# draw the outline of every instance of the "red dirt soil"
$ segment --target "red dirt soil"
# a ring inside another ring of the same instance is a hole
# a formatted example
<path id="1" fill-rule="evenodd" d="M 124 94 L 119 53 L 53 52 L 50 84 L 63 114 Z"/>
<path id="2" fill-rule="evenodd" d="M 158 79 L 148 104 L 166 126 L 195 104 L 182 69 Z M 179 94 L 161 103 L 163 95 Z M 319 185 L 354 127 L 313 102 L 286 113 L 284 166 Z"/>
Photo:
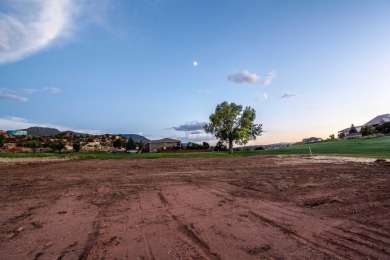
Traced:
<path id="1" fill-rule="evenodd" d="M 390 259 L 390 163 L 339 161 L 335 159 L 318 160 L 299 157 L 271 157 L 253 156 L 220 158 L 103 160 L 40 162 L 0 165 L 0 259 L 334 259 Z"/>

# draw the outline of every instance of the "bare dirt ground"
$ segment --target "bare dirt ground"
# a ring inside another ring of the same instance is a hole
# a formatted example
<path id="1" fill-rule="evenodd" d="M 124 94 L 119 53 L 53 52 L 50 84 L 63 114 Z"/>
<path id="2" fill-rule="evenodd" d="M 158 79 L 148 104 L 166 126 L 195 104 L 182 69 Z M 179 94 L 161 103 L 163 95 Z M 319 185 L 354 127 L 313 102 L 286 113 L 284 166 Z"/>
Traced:
<path id="1" fill-rule="evenodd" d="M 40 161 L 0 163 L 0 259 L 390 259 L 390 162 L 376 163 L 372 160 L 358 160 L 349 158 L 284 156 L 280 157 L 248 157 L 134 160 Z"/>

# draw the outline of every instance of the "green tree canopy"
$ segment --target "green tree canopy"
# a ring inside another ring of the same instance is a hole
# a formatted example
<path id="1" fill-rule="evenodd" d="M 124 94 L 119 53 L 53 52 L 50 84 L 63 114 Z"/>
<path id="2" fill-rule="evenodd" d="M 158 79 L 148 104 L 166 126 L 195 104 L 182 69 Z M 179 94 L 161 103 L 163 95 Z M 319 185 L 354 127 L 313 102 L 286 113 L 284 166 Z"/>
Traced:
<path id="1" fill-rule="evenodd" d="M 0 147 L 1 149 L 4 145 L 4 142 L 5 138 L 3 134 L 0 134 Z"/>
<path id="2" fill-rule="evenodd" d="M 370 125 L 366 125 L 362 127 L 361 130 L 362 136 L 367 136 L 375 134 L 377 131 L 375 127 Z"/>
<path id="3" fill-rule="evenodd" d="M 36 139 L 32 140 L 27 142 L 27 147 L 31 148 L 33 151 L 33 153 L 35 153 L 37 148 L 39 148 L 41 145 L 40 141 Z"/>
<path id="4" fill-rule="evenodd" d="M 136 143 L 134 141 L 130 136 L 126 145 L 126 150 L 135 150 L 137 147 Z"/>
<path id="5" fill-rule="evenodd" d="M 243 111 L 243 107 L 234 103 L 229 103 L 226 101 L 218 104 L 214 113 L 209 116 L 210 122 L 204 126 L 205 132 L 214 134 L 220 141 L 229 143 L 229 152 L 233 154 L 233 141 L 237 144 L 242 145 L 246 144 L 250 140 L 255 140 L 257 136 L 261 135 L 262 129 L 262 125 L 253 123 L 256 117 L 256 111 L 250 107 L 246 107 Z"/>
<path id="6" fill-rule="evenodd" d="M 353 125 L 355 124 L 352 124 L 349 131 L 349 134 L 352 134 L 357 133 L 357 130 L 355 126 Z"/>

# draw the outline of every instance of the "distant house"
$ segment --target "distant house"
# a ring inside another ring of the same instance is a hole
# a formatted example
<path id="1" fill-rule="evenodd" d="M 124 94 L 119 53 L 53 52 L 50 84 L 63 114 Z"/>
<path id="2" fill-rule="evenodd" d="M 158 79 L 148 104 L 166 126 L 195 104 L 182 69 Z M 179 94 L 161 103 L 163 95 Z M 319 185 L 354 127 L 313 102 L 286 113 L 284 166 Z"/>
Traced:
<path id="1" fill-rule="evenodd" d="M 353 133 L 351 134 L 349 133 L 351 129 L 352 128 L 346 128 L 342 130 L 339 131 L 339 133 L 344 133 L 344 136 L 347 137 L 357 137 L 361 136 L 361 131 L 362 127 L 370 125 L 375 127 L 384 123 L 389 122 L 390 122 L 390 114 L 382 114 L 384 115 L 379 115 L 369 121 L 363 125 L 361 126 L 355 126 L 357 133 Z"/>
<path id="2" fill-rule="evenodd" d="M 157 140 L 152 140 L 148 141 L 145 145 L 146 149 L 150 152 L 154 150 L 164 149 L 176 147 L 180 148 L 181 144 L 181 142 L 182 141 L 173 139 L 167 138 L 163 138 L 165 139 Z"/>
<path id="3" fill-rule="evenodd" d="M 5 132 L 8 134 L 6 135 L 14 135 L 21 136 L 25 136 L 27 135 L 27 131 L 21 130 L 9 130 Z"/>
<path id="4" fill-rule="evenodd" d="M 390 122 L 390 114 L 383 114 L 385 115 L 380 115 L 374 118 L 362 126 L 364 126 L 368 125 L 375 126 L 382 125 L 383 123 Z"/>
<path id="5" fill-rule="evenodd" d="M 320 142 L 324 140 L 321 138 L 311 137 L 309 138 L 304 138 L 302 141 L 302 143 L 309 143 Z"/>
<path id="6" fill-rule="evenodd" d="M 345 137 L 349 137 L 356 136 L 354 137 L 359 136 L 361 136 L 361 130 L 362 126 L 355 126 L 355 127 L 357 131 L 357 133 L 352 133 L 350 134 L 351 127 L 347 128 L 344 129 L 339 131 L 340 132 L 338 133 L 343 132 Z"/>

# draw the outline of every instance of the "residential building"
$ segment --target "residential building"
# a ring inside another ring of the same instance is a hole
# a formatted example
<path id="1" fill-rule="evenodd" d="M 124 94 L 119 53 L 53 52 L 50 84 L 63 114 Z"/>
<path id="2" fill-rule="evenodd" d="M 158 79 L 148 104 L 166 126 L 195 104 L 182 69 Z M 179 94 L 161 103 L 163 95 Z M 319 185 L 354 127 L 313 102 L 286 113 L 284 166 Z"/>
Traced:
<path id="1" fill-rule="evenodd" d="M 181 144 L 181 142 L 182 141 L 169 138 L 163 138 L 165 139 L 157 140 L 151 140 L 146 143 L 145 146 L 148 151 L 151 152 L 155 150 L 159 150 L 163 149 L 164 150 L 169 148 L 173 148 L 175 147 L 180 148 Z"/>

